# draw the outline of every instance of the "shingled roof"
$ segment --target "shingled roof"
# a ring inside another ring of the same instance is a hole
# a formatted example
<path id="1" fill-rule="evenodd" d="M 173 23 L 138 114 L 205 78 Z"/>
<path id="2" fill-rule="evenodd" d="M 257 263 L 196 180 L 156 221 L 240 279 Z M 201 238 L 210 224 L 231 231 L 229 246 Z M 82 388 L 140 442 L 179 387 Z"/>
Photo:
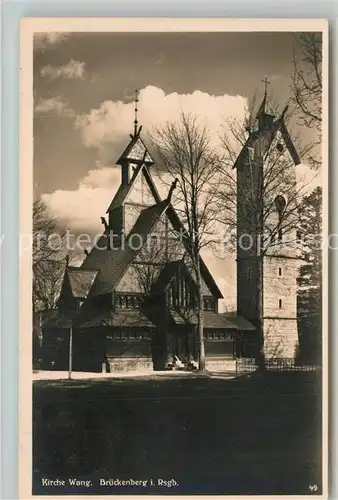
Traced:
<path id="1" fill-rule="evenodd" d="M 236 315 L 222 314 L 210 311 L 203 311 L 203 328 L 213 330 L 222 330 L 245 331 L 247 330 L 254 331 L 255 327 L 245 319 Z M 169 313 L 172 320 L 176 325 L 181 325 L 185 324 L 190 325 L 197 325 L 197 316 L 195 312 L 191 312 L 191 315 L 181 313 L 175 309 L 169 309 Z"/>
<path id="2" fill-rule="evenodd" d="M 165 291 L 168 286 L 173 278 L 177 270 L 180 266 L 182 264 L 182 260 L 178 260 L 176 261 L 172 261 L 165 264 L 158 277 L 156 281 L 153 285 L 151 289 L 151 293 L 156 294 Z"/>
<path id="3" fill-rule="evenodd" d="M 237 315 L 236 313 L 221 313 L 220 315 L 229 322 L 230 322 L 235 325 L 236 329 L 242 331 L 255 331 L 256 329 L 249 321 L 242 317 Z"/>
<path id="4" fill-rule="evenodd" d="M 142 211 L 128 237 L 123 247 L 110 250 L 106 249 L 108 241 L 108 235 L 103 234 L 98 242 L 103 249 L 94 247 L 82 265 L 83 268 L 93 268 L 99 270 L 99 274 L 91 291 L 91 295 L 100 295 L 112 292 L 115 287 L 120 281 L 130 265 L 141 250 L 141 248 L 134 249 L 133 245 L 129 243 L 136 233 L 141 241 L 145 241 L 155 225 L 168 206 L 169 201 L 165 200 Z"/>
<path id="5" fill-rule="evenodd" d="M 101 326 L 116 327 L 139 328 L 140 327 L 154 328 L 155 326 L 143 313 L 137 310 L 133 310 L 127 311 L 119 310 L 115 311 L 111 310 L 97 314 L 80 323 L 82 328 L 95 327 Z"/>
<path id="6" fill-rule="evenodd" d="M 224 298 L 220 290 L 212 276 L 203 259 L 200 256 L 200 263 L 201 273 L 206 285 L 214 295 L 218 298 Z M 170 221 L 173 226 L 175 231 L 180 234 L 184 234 L 185 230 L 184 226 L 179 217 L 177 213 L 170 203 L 166 212 Z M 184 245 L 185 242 L 184 237 L 182 240 Z"/>

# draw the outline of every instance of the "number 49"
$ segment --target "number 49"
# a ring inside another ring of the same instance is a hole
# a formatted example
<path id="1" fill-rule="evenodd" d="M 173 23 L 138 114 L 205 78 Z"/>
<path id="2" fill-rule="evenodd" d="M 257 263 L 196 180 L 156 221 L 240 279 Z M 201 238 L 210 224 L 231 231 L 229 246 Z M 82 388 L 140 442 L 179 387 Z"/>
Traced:
<path id="1" fill-rule="evenodd" d="M 317 492 L 318 491 L 318 487 L 317 484 L 313 484 L 309 485 L 309 491 L 313 492 Z"/>

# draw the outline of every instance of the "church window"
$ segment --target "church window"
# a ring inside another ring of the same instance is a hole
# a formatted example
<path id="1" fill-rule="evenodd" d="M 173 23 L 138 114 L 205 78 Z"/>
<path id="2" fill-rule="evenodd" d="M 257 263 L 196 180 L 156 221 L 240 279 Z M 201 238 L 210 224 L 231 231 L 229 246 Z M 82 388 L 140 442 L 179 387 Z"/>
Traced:
<path id="1" fill-rule="evenodd" d="M 171 287 L 170 287 L 168 291 L 168 305 L 169 307 L 173 307 L 173 291 Z"/>
<path id="2" fill-rule="evenodd" d="M 209 311 L 214 311 L 215 309 L 214 299 L 212 298 L 205 298 L 204 301 L 204 310 Z"/>
<path id="3" fill-rule="evenodd" d="M 282 269 L 283 268 L 279 267 L 279 276 L 283 275 L 282 274 Z"/>
<path id="4" fill-rule="evenodd" d="M 284 147 L 282 143 L 279 142 L 276 147 L 277 147 L 278 152 L 282 153 L 284 151 Z"/>
<path id="5" fill-rule="evenodd" d="M 279 308 L 282 308 L 282 299 L 279 299 Z"/>
<path id="6" fill-rule="evenodd" d="M 249 268 L 247 270 L 247 278 L 249 281 L 252 277 L 252 270 L 253 269 Z"/>
<path id="7" fill-rule="evenodd" d="M 117 302 L 117 306 L 122 309 L 136 309 L 140 307 L 142 302 L 141 297 L 137 295 L 118 295 Z"/>

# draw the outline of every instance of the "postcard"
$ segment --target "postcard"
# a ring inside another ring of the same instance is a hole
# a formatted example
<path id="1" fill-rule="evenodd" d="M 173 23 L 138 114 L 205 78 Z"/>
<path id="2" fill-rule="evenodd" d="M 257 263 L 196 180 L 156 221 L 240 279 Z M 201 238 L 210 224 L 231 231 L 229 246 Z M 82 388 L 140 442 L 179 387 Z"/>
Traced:
<path id="1" fill-rule="evenodd" d="M 220 495 L 228 497 L 279 496 L 326 498 L 328 458 L 328 293 L 327 255 L 331 240 L 328 233 L 328 26 L 325 20 L 147 19 L 26 18 L 21 22 L 20 99 L 20 498 L 133 495 Z"/>

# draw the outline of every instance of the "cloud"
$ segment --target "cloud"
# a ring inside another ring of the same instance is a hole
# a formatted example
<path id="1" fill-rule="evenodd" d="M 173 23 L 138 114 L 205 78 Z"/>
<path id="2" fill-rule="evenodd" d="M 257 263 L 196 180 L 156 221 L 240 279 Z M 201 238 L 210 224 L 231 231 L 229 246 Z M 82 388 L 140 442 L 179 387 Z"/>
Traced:
<path id="1" fill-rule="evenodd" d="M 73 79 L 84 79 L 85 63 L 80 61 L 70 60 L 68 64 L 61 66 L 52 66 L 48 65 L 41 68 L 40 73 L 42 77 L 46 77 L 53 80 L 60 78 Z"/>
<path id="2" fill-rule="evenodd" d="M 99 232 L 102 228 L 100 221 L 100 217 L 104 215 L 120 183 L 121 177 L 120 167 L 102 167 L 98 164 L 98 168 L 91 170 L 79 183 L 77 189 L 73 190 L 58 190 L 52 193 L 43 195 L 42 198 L 49 208 L 52 214 L 68 227 L 71 231 L 78 232 L 87 232 L 91 234 Z"/>
<path id="3" fill-rule="evenodd" d="M 227 117 L 235 117 L 240 120 L 244 119 L 247 102 L 246 98 L 239 96 L 224 95 L 216 96 L 197 90 L 190 94 L 182 94 L 174 93 L 166 94 L 162 89 L 152 86 L 148 86 L 141 90 L 139 95 L 138 114 L 139 120 L 143 127 L 144 134 L 153 132 L 157 127 L 161 127 L 168 121 L 177 121 L 182 110 L 195 115 L 200 123 L 206 126 L 214 143 L 218 143 L 218 135 Z M 89 148 L 97 148 L 102 161 L 116 160 L 132 131 L 134 116 L 134 102 L 125 103 L 121 101 L 104 101 L 99 107 L 77 117 L 74 127 L 80 131 L 83 144 Z"/>
<path id="4" fill-rule="evenodd" d="M 120 183 L 121 177 L 120 166 L 104 166 L 101 152 L 106 151 L 106 158 L 115 159 L 122 153 L 124 147 L 129 140 L 129 134 L 132 130 L 134 115 L 134 102 L 129 103 L 105 101 L 96 109 L 75 118 L 75 128 L 79 130 L 83 142 L 86 147 L 97 148 L 99 155 L 99 161 L 96 168 L 91 170 L 79 183 L 76 190 L 58 190 L 53 193 L 44 195 L 44 200 L 51 209 L 54 215 L 62 220 L 72 229 L 78 231 L 86 230 L 95 231 L 100 230 L 100 216 L 104 214 Z M 139 116 L 145 133 L 163 124 L 169 120 L 177 120 L 182 110 L 189 112 L 198 113 L 198 119 L 208 127 L 212 140 L 217 141 L 220 125 L 224 123 L 226 117 L 235 116 L 239 119 L 244 118 L 246 103 L 246 98 L 239 96 L 214 96 L 197 90 L 191 94 L 167 94 L 161 89 L 149 85 L 139 93 Z M 73 112 L 69 108 L 67 103 L 61 97 L 39 101 L 35 109 L 37 113 L 55 113 L 61 116 L 70 116 Z M 156 182 L 163 196 L 168 190 L 168 186 L 161 183 L 160 179 L 156 177 Z"/>
<path id="5" fill-rule="evenodd" d="M 35 33 L 33 41 L 35 50 L 51 48 L 56 45 L 57 45 L 68 39 L 69 32 L 41 32 Z"/>
<path id="6" fill-rule="evenodd" d="M 69 106 L 67 101 L 61 97 L 57 96 L 56 97 L 45 99 L 39 99 L 35 107 L 35 113 L 39 115 L 55 114 L 60 117 L 64 117 L 75 118 L 75 113 Z"/>

